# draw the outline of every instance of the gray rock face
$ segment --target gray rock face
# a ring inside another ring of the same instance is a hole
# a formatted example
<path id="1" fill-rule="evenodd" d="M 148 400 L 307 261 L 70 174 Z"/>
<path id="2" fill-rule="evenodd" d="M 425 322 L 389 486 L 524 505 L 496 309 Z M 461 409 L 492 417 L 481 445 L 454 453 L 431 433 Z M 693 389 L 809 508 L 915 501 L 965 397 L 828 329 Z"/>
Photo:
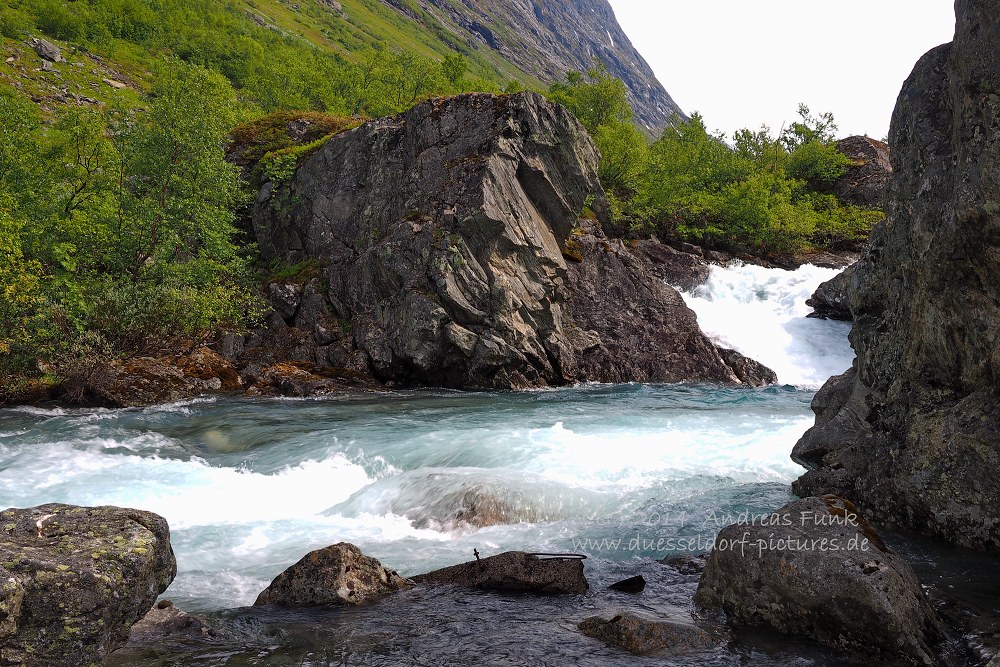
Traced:
<path id="1" fill-rule="evenodd" d="M 892 174 L 892 167 L 889 146 L 883 142 L 864 136 L 852 136 L 836 142 L 837 149 L 852 161 L 847 173 L 835 182 L 832 191 L 842 202 L 868 209 L 878 209 L 884 206 L 887 187 Z"/>
<path id="2" fill-rule="evenodd" d="M 334 137 L 303 164 L 288 184 L 264 184 L 254 211 L 253 224 L 263 256 L 293 262 L 312 258 L 326 267 L 319 285 L 306 285 L 300 295 L 278 286 L 279 330 L 288 322 L 309 337 L 291 359 L 364 371 L 385 383 L 496 389 L 524 388 L 591 380 L 669 382 L 697 380 L 736 384 L 741 381 L 697 326 L 695 315 L 661 276 L 621 241 L 608 240 L 599 229 L 607 205 L 597 175 L 597 153 L 581 125 L 564 110 L 533 94 L 494 96 L 480 94 L 428 101 L 399 116 L 376 121 Z M 588 203 L 598 221 L 578 217 Z M 257 350 L 283 348 L 262 338 Z"/>
<path id="3" fill-rule="evenodd" d="M 590 587 L 583 573 L 583 559 L 571 558 L 545 558 L 522 552 L 506 552 L 497 555 L 445 568 L 414 577 L 413 581 L 419 584 L 452 585 L 491 591 L 506 591 L 548 594 L 584 594 Z"/>
<path id="4" fill-rule="evenodd" d="M 853 264 L 833 278 L 820 284 L 812 295 L 805 303 L 815 310 L 808 317 L 846 321 L 851 321 L 853 317 L 850 308 L 848 289 L 849 290 L 855 269 Z"/>
<path id="5" fill-rule="evenodd" d="M 695 598 L 696 604 L 724 610 L 732 624 L 742 626 L 769 626 L 783 633 L 806 636 L 826 645 L 863 657 L 869 664 L 903 660 L 916 665 L 936 665 L 935 643 L 940 637 L 940 626 L 913 572 L 905 560 L 889 550 L 852 503 L 833 496 L 813 497 L 789 503 L 765 520 L 749 525 L 732 525 L 722 530 L 701 578 Z"/>
<path id="6" fill-rule="evenodd" d="M 273 604 L 299 606 L 332 604 L 341 605 L 358 605 L 373 602 L 394 592 L 411 587 L 410 582 L 382 565 L 377 559 L 364 555 L 357 546 L 347 543 L 339 543 L 309 553 L 296 563 L 277 576 L 267 588 L 259 594 L 253 606 Z"/>
<path id="7" fill-rule="evenodd" d="M 850 291 L 850 309 L 855 317 L 851 340 L 858 356 L 852 380 L 833 379 L 817 423 L 796 447 L 795 457 L 812 469 L 795 484 L 797 494 L 839 493 L 862 503 L 879 523 L 905 526 L 971 547 L 1000 550 L 1000 356 L 1000 135 L 995 130 L 1000 111 L 1000 61 L 995 57 L 1000 45 L 999 3 L 995 0 L 959 0 L 955 42 L 931 50 L 918 63 L 900 93 L 890 131 L 894 172 L 888 193 L 887 221 L 874 230 L 871 247 L 859 261 Z"/>
<path id="8" fill-rule="evenodd" d="M 715 643 L 710 634 L 694 625 L 645 619 L 632 613 L 621 613 L 610 619 L 591 617 L 580 622 L 578 627 L 584 635 L 600 640 L 611 646 L 623 649 L 637 655 L 655 654 L 670 655 L 680 655 L 712 647 Z"/>
<path id="9" fill-rule="evenodd" d="M 658 135 L 676 115 L 684 118 L 683 112 L 664 89 L 647 63 L 633 46 L 619 25 L 611 5 L 605 0 L 575 0 L 567 2 L 540 2 L 529 0 L 511 0 L 507 2 L 450 2 L 446 0 L 416 0 L 419 7 L 440 22 L 440 26 L 469 47 L 497 61 L 506 60 L 548 84 L 563 80 L 569 70 L 584 72 L 593 67 L 595 59 L 604 64 L 608 71 L 626 84 L 631 105 L 638 121 Z M 426 20 L 414 12 L 411 4 L 400 0 L 381 0 L 421 23 Z"/>
<path id="10" fill-rule="evenodd" d="M 117 507 L 88 508 L 57 504 L 50 504 L 27 509 L 10 509 L 0 512 L 0 664 L 28 667 L 72 667 L 102 663 L 113 650 L 126 644 L 130 627 L 146 613 L 176 575 L 176 564 L 169 540 L 167 521 L 152 513 Z"/>

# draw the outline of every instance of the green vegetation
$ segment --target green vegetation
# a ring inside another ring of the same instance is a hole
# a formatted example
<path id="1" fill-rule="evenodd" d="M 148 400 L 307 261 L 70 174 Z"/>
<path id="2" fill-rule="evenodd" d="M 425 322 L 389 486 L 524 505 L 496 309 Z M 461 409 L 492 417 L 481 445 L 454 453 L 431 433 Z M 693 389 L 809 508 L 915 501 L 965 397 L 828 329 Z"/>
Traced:
<path id="1" fill-rule="evenodd" d="M 250 327 L 259 317 L 258 284 L 271 276 L 305 280 L 321 272 L 318 265 L 261 266 L 253 246 L 241 242 L 235 217 L 250 195 L 239 170 L 280 183 L 329 137 L 371 118 L 401 111 L 426 97 L 470 91 L 512 92 L 541 86 L 488 49 L 478 51 L 455 39 L 446 25 L 406 0 L 403 14 L 366 0 L 323 0 L 8 0 L 0 10 L 0 210 L 0 401 L 17 396 L 28 385 L 45 387 L 88 375 L 97 360 L 177 348 L 209 340 L 219 331 Z M 653 143 L 634 125 L 623 83 L 598 67 L 551 87 L 550 96 L 579 116 L 603 153 L 599 174 L 610 193 L 617 225 L 629 232 L 674 235 L 708 245 L 759 252 L 780 252 L 862 238 L 878 214 L 844 207 L 822 191 L 847 166 L 832 146 L 833 119 L 802 110 L 802 120 L 775 139 L 766 132 L 738 132 L 731 145 L 707 131 L 698 116 L 672 127 Z M 43 67 L 25 41 L 36 35 L 59 41 L 69 61 Z M 577 259 L 576 245 L 569 245 L 569 258 Z"/>
<path id="2" fill-rule="evenodd" d="M 0 333 L 0 371 L 9 376 L 25 372 L 37 357 L 56 364 L 89 349 L 116 354 L 136 353 L 177 339 L 198 340 L 212 335 L 217 328 L 250 321 L 256 306 L 250 291 L 249 257 L 233 242 L 235 209 L 241 198 L 237 168 L 224 160 L 222 138 L 239 117 L 239 107 L 226 79 L 201 67 L 176 63 L 158 79 L 145 110 L 109 107 L 100 111 L 67 106 L 47 122 L 10 88 L 0 88 L 0 127 L 4 128 L 0 170 L 0 253 L 4 260 L 0 276 L 0 311 L 13 327 Z"/>
<path id="3" fill-rule="evenodd" d="M 0 44 L 11 57 L 0 65 L 0 323 L 0 401 L 17 394 L 25 377 L 56 383 L 89 372 L 85 360 L 153 352 L 209 339 L 220 329 L 248 327 L 260 315 L 255 285 L 280 267 L 259 267 L 253 246 L 237 243 L 236 212 L 249 196 L 238 167 L 279 182 L 289 178 L 300 161 L 332 135 L 374 117 L 400 111 L 429 96 L 501 88 L 482 76 L 490 72 L 501 82 L 510 75 L 446 39 L 445 29 L 427 30 L 428 16 L 418 25 L 377 3 L 347 0 L 343 16 L 321 1 L 305 0 L 293 5 L 274 0 L 13 0 L 0 6 Z M 25 40 L 38 34 L 61 42 L 69 61 L 43 70 Z M 225 160 L 224 149 L 230 140 L 243 150 L 233 164 Z M 293 121 L 303 128 L 301 136 L 288 135 Z"/>
<path id="4" fill-rule="evenodd" d="M 698 114 L 669 128 L 652 143 L 635 126 L 626 100 L 624 85 L 598 66 L 584 75 L 570 72 L 565 83 L 555 84 L 549 94 L 574 112 L 591 134 L 602 154 L 600 175 L 611 200 L 616 232 L 650 233 L 679 238 L 710 247 L 764 255 L 790 253 L 863 241 L 883 213 L 840 204 L 826 189 L 846 172 L 850 161 L 833 146 L 836 126 L 830 113 L 814 117 L 806 105 L 799 105 L 799 120 L 775 138 L 766 128 L 758 131 L 740 130 L 729 145 L 723 135 L 710 133 Z"/>

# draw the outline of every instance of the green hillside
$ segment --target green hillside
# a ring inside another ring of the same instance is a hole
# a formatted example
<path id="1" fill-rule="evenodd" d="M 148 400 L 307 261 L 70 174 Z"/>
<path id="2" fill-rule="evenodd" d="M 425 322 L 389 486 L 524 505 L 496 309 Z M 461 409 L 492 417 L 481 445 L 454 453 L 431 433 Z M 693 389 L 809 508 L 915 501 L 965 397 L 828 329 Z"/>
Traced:
<path id="1" fill-rule="evenodd" d="M 314 109 L 343 114 L 376 116 L 400 110 L 425 94 L 479 90 L 497 90 L 509 86 L 543 89 L 539 81 L 492 53 L 462 45 L 436 18 L 403 3 L 410 16 L 374 0 L 302 0 L 296 3 L 262 0 L 233 2 L 221 0 L 97 0 L 72 2 L 15 0 L 0 10 L 0 32 L 3 36 L 4 63 L 0 64 L 0 78 L 42 102 L 58 103 L 75 94 L 105 102 L 111 97 L 104 77 L 123 81 L 141 92 L 148 91 L 154 74 L 171 58 L 213 69 L 227 77 L 246 104 L 267 111 L 284 108 Z M 43 36 L 66 48 L 74 69 L 56 64 L 54 72 L 35 72 L 41 63 L 24 43 L 30 36 Z"/>

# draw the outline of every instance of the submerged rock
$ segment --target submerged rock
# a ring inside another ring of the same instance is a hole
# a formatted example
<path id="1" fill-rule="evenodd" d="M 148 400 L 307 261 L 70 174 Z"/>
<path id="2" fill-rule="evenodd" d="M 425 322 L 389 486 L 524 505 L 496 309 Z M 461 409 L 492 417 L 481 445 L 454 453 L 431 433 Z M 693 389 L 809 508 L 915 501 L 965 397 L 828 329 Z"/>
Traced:
<path id="1" fill-rule="evenodd" d="M 385 567 L 376 559 L 365 555 L 354 544 L 339 543 L 309 553 L 276 577 L 272 582 L 256 599 L 254 606 L 273 604 L 298 606 L 330 604 L 345 605 L 358 605 L 373 602 L 394 592 L 412 587 L 412 583 Z"/>
<path id="2" fill-rule="evenodd" d="M 663 278 L 668 251 L 638 250 L 603 235 L 608 206 L 597 175 L 598 154 L 585 130 L 566 110 L 528 93 L 509 96 L 474 94 L 428 101 L 400 115 L 375 121 L 335 136 L 304 161 L 290 181 L 263 184 L 254 209 L 252 225 L 264 258 L 293 264 L 308 260 L 321 267 L 316 284 L 299 292 L 278 286 L 272 297 L 277 312 L 267 332 L 231 346 L 239 359 L 267 365 L 289 360 L 359 369 L 387 384 L 499 389 L 524 388 L 587 381 L 708 381 L 737 384 L 741 381 L 698 327 L 694 314 Z"/>
<path id="3" fill-rule="evenodd" d="M 501 554 L 437 570 L 412 578 L 417 584 L 452 585 L 485 590 L 538 593 L 545 594 L 584 594 L 590 587 L 584 575 L 583 559 L 578 558 L 550 558 L 522 552 L 506 552 Z"/>
<path id="4" fill-rule="evenodd" d="M 0 512 L 0 664 L 30 667 L 72 667 L 103 663 L 109 654 L 126 643 L 131 626 L 145 614 L 176 575 L 176 564 L 170 544 L 166 520 L 149 512 L 117 507 L 88 508 L 59 504 L 50 504 L 27 509 L 10 509 Z"/>
<path id="5" fill-rule="evenodd" d="M 810 469 L 794 487 L 799 495 L 836 493 L 860 502 L 879 524 L 906 527 L 970 547 L 1000 551 L 1000 344 L 1000 138 L 995 126 L 1000 114 L 1000 29 L 998 0 L 962 0 L 956 4 L 957 24 L 954 42 L 933 49 L 919 60 L 899 95 L 890 130 L 894 170 L 887 199 L 887 221 L 873 230 L 871 245 L 857 265 L 848 304 L 855 320 L 850 340 L 857 354 L 856 371 L 847 383 L 838 377 L 829 381 L 841 414 L 820 418 L 795 449 Z"/>
<path id="6" fill-rule="evenodd" d="M 700 575 L 704 570 L 708 558 L 708 554 L 699 554 L 697 555 L 685 554 L 666 557 L 657 562 L 670 566 L 682 574 L 687 575 Z"/>
<path id="7" fill-rule="evenodd" d="M 747 525 L 734 524 L 722 530 L 699 583 L 695 601 L 701 605 L 724 610 L 732 624 L 739 626 L 769 626 L 784 634 L 801 635 L 872 661 L 885 662 L 901 659 L 916 665 L 936 665 L 936 644 L 941 635 L 940 626 L 909 563 L 891 551 L 850 501 L 832 496 L 821 498 L 811 497 L 788 504 L 770 516 Z"/>
<path id="8" fill-rule="evenodd" d="M 597 639 L 611 646 L 623 649 L 637 655 L 645 655 L 655 653 L 670 655 L 680 655 L 713 647 L 716 643 L 710 634 L 694 625 L 671 622 L 649 620 L 628 612 L 606 619 L 591 617 L 584 620 L 577 625 L 584 635 Z"/>
<path id="9" fill-rule="evenodd" d="M 132 626 L 128 640 L 129 646 L 160 646 L 166 642 L 212 641 L 219 638 L 221 634 L 218 630 L 204 620 L 179 609 L 169 600 L 161 600 L 136 623 Z"/>
<path id="10" fill-rule="evenodd" d="M 640 593 L 645 589 L 646 581 L 641 575 L 639 575 L 620 581 L 610 584 L 609 589 L 621 592 L 636 594 Z"/>
<path id="11" fill-rule="evenodd" d="M 477 529 L 495 525 L 505 525 L 523 522 L 534 523 L 538 521 L 538 514 L 523 497 L 501 489 L 491 489 L 485 485 L 476 484 L 454 490 L 439 489 L 428 502 L 424 502 L 416 509 L 400 509 L 413 523 L 414 527 L 441 530 Z M 428 475 L 426 490 L 434 489 L 437 485 L 433 475 Z"/>

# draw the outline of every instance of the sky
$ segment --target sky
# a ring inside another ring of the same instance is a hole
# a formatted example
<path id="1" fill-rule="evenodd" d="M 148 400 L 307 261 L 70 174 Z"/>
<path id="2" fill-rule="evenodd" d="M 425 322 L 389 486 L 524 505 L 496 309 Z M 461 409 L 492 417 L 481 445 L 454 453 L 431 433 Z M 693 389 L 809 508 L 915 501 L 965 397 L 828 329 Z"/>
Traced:
<path id="1" fill-rule="evenodd" d="M 700 111 L 709 130 L 721 130 L 731 137 L 735 130 L 745 127 L 756 129 L 766 123 L 776 134 L 783 124 L 797 120 L 798 103 L 806 103 L 814 113 L 831 111 L 839 128 L 838 137 L 864 133 L 879 140 L 887 135 L 892 111 L 900 88 L 920 56 L 933 47 L 951 40 L 954 32 L 954 0 L 609 0 L 624 31 L 678 105 L 687 113 Z"/>

